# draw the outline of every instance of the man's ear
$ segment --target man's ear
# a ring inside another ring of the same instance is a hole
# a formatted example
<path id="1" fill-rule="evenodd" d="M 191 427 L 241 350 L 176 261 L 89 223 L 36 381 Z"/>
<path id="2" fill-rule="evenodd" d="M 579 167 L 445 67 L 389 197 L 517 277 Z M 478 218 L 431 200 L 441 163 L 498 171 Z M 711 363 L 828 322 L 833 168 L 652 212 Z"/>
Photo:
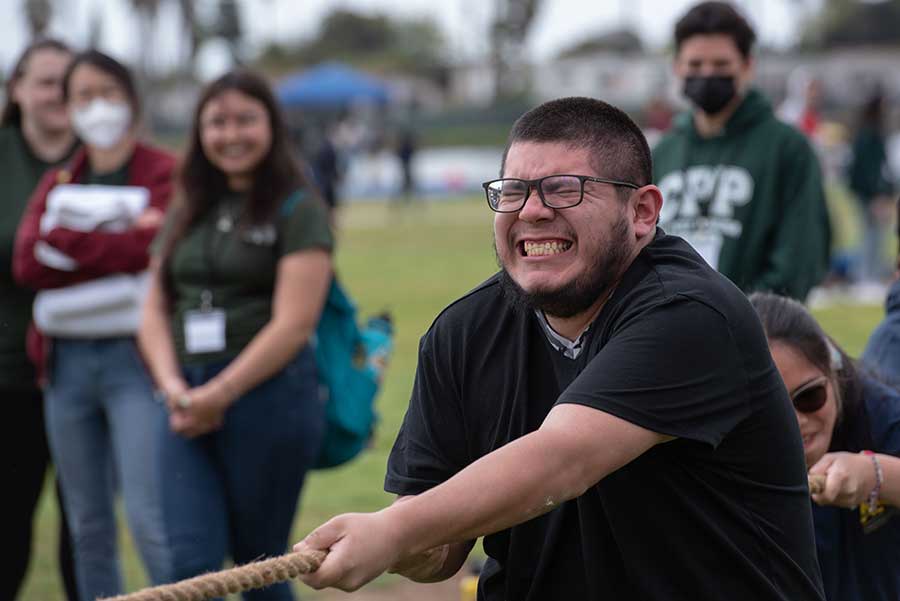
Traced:
<path id="1" fill-rule="evenodd" d="M 636 237 L 640 239 L 655 232 L 663 202 L 661 191 L 654 185 L 646 185 L 634 191 L 629 201 L 630 215 Z"/>

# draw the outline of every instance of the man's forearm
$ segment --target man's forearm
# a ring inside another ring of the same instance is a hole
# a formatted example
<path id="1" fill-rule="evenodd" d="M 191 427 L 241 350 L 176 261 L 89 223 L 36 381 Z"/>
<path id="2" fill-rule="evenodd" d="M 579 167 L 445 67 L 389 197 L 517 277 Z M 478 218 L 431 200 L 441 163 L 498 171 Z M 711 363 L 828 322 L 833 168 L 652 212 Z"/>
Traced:
<path id="1" fill-rule="evenodd" d="M 470 540 L 459 543 L 450 543 L 447 556 L 441 569 L 430 578 L 421 582 L 439 582 L 452 577 L 461 569 L 469 555 L 475 543 L 475 540 Z"/>
<path id="2" fill-rule="evenodd" d="M 427 583 L 439 582 L 451 577 L 459 571 L 475 544 L 475 540 L 469 540 L 464 542 L 441 545 L 423 552 L 405 556 L 387 571 L 396 573 L 416 582 Z M 415 494 L 407 496 L 400 496 L 395 500 L 394 504 L 406 502 L 415 498 Z"/>
<path id="3" fill-rule="evenodd" d="M 400 529 L 404 547 L 411 553 L 418 553 L 446 543 L 457 543 L 502 530 L 550 511 L 558 504 L 582 493 L 584 489 L 578 485 L 577 467 L 563 465 L 555 454 L 543 447 L 539 433 L 535 432 L 512 442 L 475 462 L 443 484 L 408 501 L 391 506 L 383 511 L 392 515 L 392 520 Z"/>
<path id="4" fill-rule="evenodd" d="M 629 462 L 660 441 L 659 435 L 590 408 L 568 405 L 555 408 L 541 429 L 514 441 L 475 462 L 446 482 L 405 502 L 395 504 L 384 510 L 396 529 L 401 546 L 407 553 L 420 552 L 443 544 L 470 540 L 514 526 L 550 511 L 562 503 L 578 496 L 608 474 Z M 552 419 L 555 412 L 563 419 Z"/>
<path id="5" fill-rule="evenodd" d="M 401 575 L 413 581 L 423 583 L 433 583 L 445 580 L 455 575 L 464 564 L 475 543 L 474 539 L 460 543 L 452 543 L 433 548 L 426 551 L 405 557 L 388 569 L 389 572 Z"/>

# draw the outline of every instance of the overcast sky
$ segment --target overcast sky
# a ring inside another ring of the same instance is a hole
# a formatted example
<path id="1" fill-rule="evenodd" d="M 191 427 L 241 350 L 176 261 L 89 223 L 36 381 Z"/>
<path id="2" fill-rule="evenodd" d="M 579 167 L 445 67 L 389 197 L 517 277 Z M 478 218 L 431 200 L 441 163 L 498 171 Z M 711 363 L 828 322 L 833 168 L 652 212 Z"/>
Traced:
<path id="1" fill-rule="evenodd" d="M 478 58 L 486 49 L 485 28 L 491 17 L 493 2 L 489 0 L 271 0 L 239 0 L 249 43 L 257 47 L 272 38 L 286 43 L 300 41 L 313 36 L 322 17 L 335 8 L 344 8 L 367 13 L 385 13 L 398 17 L 434 17 L 447 38 L 454 57 Z M 630 25 L 641 34 L 651 48 L 661 48 L 668 42 L 675 21 L 695 0 L 544 0 L 527 41 L 527 49 L 532 60 L 545 60 L 560 50 L 588 36 L 624 25 Z M 141 55 L 135 19 L 129 14 L 129 0 L 54 0 L 57 15 L 51 26 L 51 33 L 77 46 L 87 43 L 92 15 L 102 15 L 103 22 L 101 48 L 131 63 Z M 778 47 L 788 46 L 796 37 L 795 22 L 819 0 L 739 0 L 738 4 L 750 18 L 764 43 Z M 0 64 L 6 73 L 26 42 L 26 27 L 21 8 L 25 0 L 0 0 L 0 4 L 13 7 L 13 17 L 0 20 Z M 168 65 L 179 56 L 174 2 L 167 2 L 173 9 L 162 15 L 153 54 L 159 65 Z M 212 6 L 211 0 L 196 0 L 199 11 Z"/>

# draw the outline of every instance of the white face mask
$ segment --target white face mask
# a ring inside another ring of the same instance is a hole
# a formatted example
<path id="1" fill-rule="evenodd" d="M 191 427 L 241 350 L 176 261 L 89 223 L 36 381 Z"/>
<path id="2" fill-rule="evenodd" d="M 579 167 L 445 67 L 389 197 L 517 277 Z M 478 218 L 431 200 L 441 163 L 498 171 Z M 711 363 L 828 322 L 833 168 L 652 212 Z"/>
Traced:
<path id="1" fill-rule="evenodd" d="M 72 125 L 75 132 L 82 141 L 89 145 L 104 149 L 111 148 L 121 141 L 131 124 L 132 115 L 130 106 L 124 102 L 112 102 L 99 98 L 92 101 L 87 105 L 72 112 Z"/>

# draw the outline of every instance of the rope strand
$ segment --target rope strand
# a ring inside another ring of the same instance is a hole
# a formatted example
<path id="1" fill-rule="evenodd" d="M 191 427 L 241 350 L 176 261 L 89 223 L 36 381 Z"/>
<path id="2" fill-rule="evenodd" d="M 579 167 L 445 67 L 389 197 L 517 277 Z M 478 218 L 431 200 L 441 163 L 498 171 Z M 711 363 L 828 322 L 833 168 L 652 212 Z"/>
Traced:
<path id="1" fill-rule="evenodd" d="M 809 475 L 808 478 L 808 484 L 811 494 L 818 494 L 823 493 L 825 489 L 826 479 L 824 475 Z"/>
<path id="2" fill-rule="evenodd" d="M 295 578 L 299 575 L 316 572 L 327 554 L 323 551 L 312 551 L 305 553 L 291 553 L 281 556 L 195 577 L 175 583 L 148 588 L 129 594 L 107 598 L 100 601 L 202 601 L 263 587 Z"/>

